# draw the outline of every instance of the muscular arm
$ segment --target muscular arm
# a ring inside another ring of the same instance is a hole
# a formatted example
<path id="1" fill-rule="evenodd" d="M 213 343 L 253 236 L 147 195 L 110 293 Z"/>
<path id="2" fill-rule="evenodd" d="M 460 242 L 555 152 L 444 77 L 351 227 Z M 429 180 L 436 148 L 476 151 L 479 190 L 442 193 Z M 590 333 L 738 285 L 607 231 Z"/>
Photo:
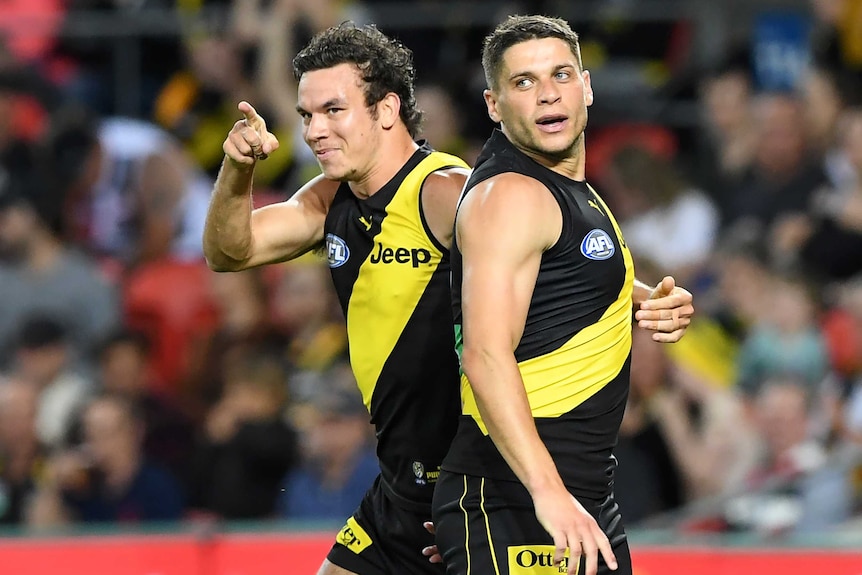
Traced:
<path id="1" fill-rule="evenodd" d="M 247 102 L 240 102 L 239 109 L 246 117 L 234 125 L 223 145 L 225 156 L 211 199 L 206 221 L 203 240 L 204 254 L 210 267 L 217 271 L 236 271 L 264 264 L 288 260 L 307 252 L 322 241 L 324 221 L 339 183 L 318 177 L 303 186 L 291 199 L 252 211 L 252 183 L 255 164 L 278 148 L 278 141 L 266 128 L 265 122 Z"/>
<path id="2" fill-rule="evenodd" d="M 511 173 L 491 179 L 474 190 L 464 199 L 457 221 L 458 242 L 463 256 L 462 304 L 464 344 L 462 362 L 491 438 L 514 472 L 531 493 L 549 486 L 561 488 L 562 482 L 552 459 L 537 433 L 524 386 L 514 354 L 522 335 L 543 251 L 556 240 L 548 231 L 555 227 L 558 235 L 562 219 L 554 205 L 528 198 L 524 192 L 536 186 L 535 181 Z"/>
<path id="3" fill-rule="evenodd" d="M 318 177 L 307 184 L 288 200 L 253 210 L 251 198 L 251 172 L 233 167 L 226 159 L 217 180 L 207 216 L 204 234 L 204 253 L 210 267 L 216 271 L 236 271 L 265 264 L 288 260 L 299 256 L 313 248 L 323 240 L 323 227 L 326 215 L 338 184 Z"/>
<path id="4" fill-rule="evenodd" d="M 574 573 L 582 550 L 587 555 L 586 574 L 595 574 L 599 548 L 611 566 L 614 559 L 607 538 L 594 520 L 568 492 L 549 452 L 538 434 L 514 352 L 522 336 L 543 252 L 556 242 L 562 227 L 561 212 L 551 195 L 536 181 L 516 174 L 502 174 L 480 184 L 463 200 L 456 222 L 456 235 L 463 258 L 462 299 L 462 322 L 464 342 L 462 364 L 474 393 L 480 414 L 496 447 L 532 496 L 538 520 L 555 540 L 555 562 L 560 562 L 567 547 L 571 549 L 570 574 Z"/>

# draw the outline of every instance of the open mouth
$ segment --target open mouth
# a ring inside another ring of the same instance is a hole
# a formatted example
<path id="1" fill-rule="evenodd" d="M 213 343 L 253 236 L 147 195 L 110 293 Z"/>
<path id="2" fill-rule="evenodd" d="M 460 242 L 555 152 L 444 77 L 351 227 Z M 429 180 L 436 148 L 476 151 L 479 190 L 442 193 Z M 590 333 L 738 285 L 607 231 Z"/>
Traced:
<path id="1" fill-rule="evenodd" d="M 548 114 L 540 117 L 536 122 L 536 123 L 542 131 L 551 132 L 555 132 L 561 130 L 567 121 L 567 116 L 559 114 Z"/>

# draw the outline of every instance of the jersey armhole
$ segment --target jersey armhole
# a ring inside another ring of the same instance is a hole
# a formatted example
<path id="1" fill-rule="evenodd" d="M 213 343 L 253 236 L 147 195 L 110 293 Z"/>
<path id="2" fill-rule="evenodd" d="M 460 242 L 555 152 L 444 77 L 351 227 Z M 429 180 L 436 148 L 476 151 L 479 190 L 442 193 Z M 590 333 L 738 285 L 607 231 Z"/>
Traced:
<path id="1" fill-rule="evenodd" d="M 552 196 L 560 212 L 561 218 L 561 229 L 560 234 L 556 241 L 546 250 L 542 253 L 542 258 L 551 257 L 555 255 L 568 244 L 567 240 L 573 238 L 574 222 L 572 215 L 567 209 L 560 197 L 555 193 L 549 184 L 545 181 L 530 175 L 529 176 L 538 182 L 545 188 L 546 192 Z"/>

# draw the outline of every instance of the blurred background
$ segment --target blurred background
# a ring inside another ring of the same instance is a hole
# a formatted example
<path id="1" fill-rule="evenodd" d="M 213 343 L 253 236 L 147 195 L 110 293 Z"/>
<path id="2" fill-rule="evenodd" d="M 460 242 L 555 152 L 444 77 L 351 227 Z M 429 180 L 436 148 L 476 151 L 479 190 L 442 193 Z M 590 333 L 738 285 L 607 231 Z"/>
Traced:
<path id="1" fill-rule="evenodd" d="M 345 327 L 324 264 L 313 257 L 238 274 L 214 274 L 202 262 L 201 237 L 209 196 L 238 100 L 249 100 L 263 114 L 282 147 L 255 171 L 255 205 L 283 200 L 318 171 L 315 160 L 301 142 L 290 59 L 314 32 L 346 19 L 375 24 L 414 50 L 418 101 L 427 114 L 423 135 L 436 148 L 473 160 L 493 128 L 482 102 L 481 40 L 508 13 L 544 13 L 566 18 L 578 33 L 595 94 L 587 132 L 587 176 L 613 208 L 635 257 L 639 279 L 653 284 L 669 273 L 694 293 L 697 316 L 682 343 L 662 347 L 635 329 L 631 394 L 618 445 L 617 495 L 634 544 L 637 572 L 659 557 L 665 574 L 695 541 L 698 549 L 862 548 L 862 0 L 553 0 L 522 2 L 419 0 L 8 0 L 0 3 L 0 525 L 0 561 L 19 561 L 9 573 L 42 573 L 37 542 L 109 533 L 161 532 L 176 544 L 208 545 L 238 532 L 273 545 L 273 560 L 295 568 L 253 563 L 248 549 L 128 573 L 312 573 L 377 472 L 372 431 L 347 364 Z M 703 573 L 744 573 L 746 569 L 702 564 L 690 568 Z"/>

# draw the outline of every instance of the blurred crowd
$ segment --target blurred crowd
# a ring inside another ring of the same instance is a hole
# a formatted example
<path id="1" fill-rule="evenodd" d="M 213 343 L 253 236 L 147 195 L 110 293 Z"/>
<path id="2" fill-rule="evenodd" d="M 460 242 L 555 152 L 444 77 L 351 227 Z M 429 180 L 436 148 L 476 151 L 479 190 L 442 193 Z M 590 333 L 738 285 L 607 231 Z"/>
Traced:
<path id="1" fill-rule="evenodd" d="M 373 433 L 347 361 L 346 329 L 323 262 L 313 255 L 288 263 L 229 275 L 210 272 L 202 258 L 201 238 L 210 190 L 223 156 L 221 144 L 239 115 L 235 104 L 247 99 L 263 114 L 282 147 L 255 171 L 255 205 L 282 201 L 317 171 L 298 131 L 290 58 L 314 32 L 342 20 L 373 21 L 375 1 L 297 0 L 21 0 L 0 6 L 0 341 L 0 523 L 30 529 L 104 522 L 261 519 L 344 520 L 378 472 Z M 653 284 L 669 273 L 694 293 L 697 316 L 683 341 L 670 347 L 657 344 L 635 328 L 631 393 L 617 451 L 617 497 L 629 525 L 669 524 L 692 532 L 748 530 L 769 535 L 846 526 L 862 514 L 862 0 L 813 0 L 805 5 L 807 59 L 792 83 L 779 86 L 765 81 L 752 43 L 738 40 L 707 66 L 686 65 L 693 44 L 683 21 L 647 33 L 612 23 L 581 28 L 586 68 L 595 69 L 596 113 L 587 131 L 588 177 L 612 207 L 635 258 L 639 279 Z M 416 51 L 419 105 L 428 115 L 422 134 L 435 148 L 473 160 L 492 127 L 481 101 L 480 45 L 487 27 L 448 21 L 439 28 L 386 29 Z M 652 37 L 675 38 L 650 57 L 664 70 L 655 93 L 693 98 L 699 111 L 694 125 L 672 126 L 655 118 L 617 119 L 602 111 L 601 69 L 626 42 L 646 45 Z M 83 15 L 120 24 L 154 11 L 176 23 L 176 34 L 146 36 L 142 42 L 135 116 L 118 114 L 118 70 L 111 42 L 74 32 Z M 494 16 L 517 10 L 515 4 L 487 3 Z"/>

